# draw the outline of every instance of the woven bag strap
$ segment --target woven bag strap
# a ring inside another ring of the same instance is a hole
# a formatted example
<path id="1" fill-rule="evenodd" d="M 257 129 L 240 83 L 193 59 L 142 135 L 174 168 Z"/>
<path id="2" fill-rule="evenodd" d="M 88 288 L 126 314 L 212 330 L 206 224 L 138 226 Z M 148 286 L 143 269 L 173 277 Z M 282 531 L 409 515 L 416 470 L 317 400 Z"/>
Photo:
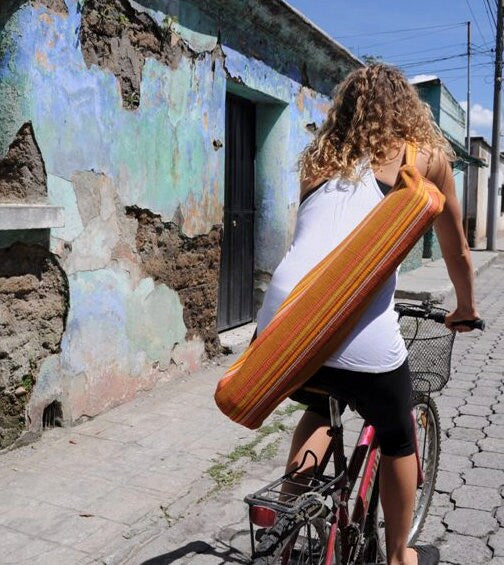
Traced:
<path id="1" fill-rule="evenodd" d="M 410 165 L 415 166 L 416 162 L 417 151 L 417 147 L 416 144 L 407 141 L 406 144 L 405 157 L 405 161 L 407 165 Z"/>

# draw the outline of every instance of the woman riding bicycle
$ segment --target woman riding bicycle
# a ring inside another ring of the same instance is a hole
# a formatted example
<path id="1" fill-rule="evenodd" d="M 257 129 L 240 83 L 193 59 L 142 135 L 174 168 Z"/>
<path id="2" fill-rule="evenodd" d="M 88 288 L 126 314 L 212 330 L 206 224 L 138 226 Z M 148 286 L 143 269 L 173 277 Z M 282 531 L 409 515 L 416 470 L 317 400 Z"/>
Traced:
<path id="1" fill-rule="evenodd" d="M 258 333 L 265 328 L 284 299 L 304 275 L 354 229 L 394 185 L 404 158 L 406 141 L 414 143 L 418 149 L 416 166 L 421 174 L 436 184 L 446 197 L 444 210 L 434 224 L 450 277 L 455 287 L 458 307 L 447 316 L 447 325 L 462 331 L 470 331 L 466 326 L 455 326 L 455 321 L 477 319 L 473 288 L 473 273 L 469 249 L 464 236 L 451 166 L 453 151 L 433 121 L 428 107 L 420 100 L 416 91 L 397 69 L 383 64 L 376 64 L 352 72 L 340 85 L 326 120 L 300 158 L 301 180 L 301 201 L 294 238 L 290 250 L 275 271 L 258 316 Z M 397 279 L 396 272 L 373 298 L 361 319 L 342 346 L 332 354 L 313 378 L 330 381 L 334 396 L 353 400 L 359 413 L 375 427 L 382 454 L 380 468 L 380 496 L 385 518 L 388 564 L 427 565 L 439 562 L 439 551 L 433 546 L 406 547 L 415 499 L 417 473 L 413 424 L 410 412 L 411 383 L 406 350 L 394 310 L 394 295 Z M 327 400 L 299 392 L 292 397 L 308 406 L 295 431 L 287 465 L 287 473 L 297 468 L 308 448 L 320 459 L 329 444 Z"/>

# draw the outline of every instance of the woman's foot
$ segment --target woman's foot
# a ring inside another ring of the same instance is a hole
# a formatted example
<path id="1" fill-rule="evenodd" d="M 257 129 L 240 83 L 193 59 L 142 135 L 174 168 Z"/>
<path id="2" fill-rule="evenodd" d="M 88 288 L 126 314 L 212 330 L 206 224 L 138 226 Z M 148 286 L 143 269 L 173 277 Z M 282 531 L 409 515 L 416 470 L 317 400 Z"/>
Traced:
<path id="1" fill-rule="evenodd" d="M 432 545 L 418 545 L 408 549 L 415 553 L 416 553 L 417 563 L 419 565 L 437 565 L 440 560 L 440 554 L 439 550 L 436 546 Z"/>

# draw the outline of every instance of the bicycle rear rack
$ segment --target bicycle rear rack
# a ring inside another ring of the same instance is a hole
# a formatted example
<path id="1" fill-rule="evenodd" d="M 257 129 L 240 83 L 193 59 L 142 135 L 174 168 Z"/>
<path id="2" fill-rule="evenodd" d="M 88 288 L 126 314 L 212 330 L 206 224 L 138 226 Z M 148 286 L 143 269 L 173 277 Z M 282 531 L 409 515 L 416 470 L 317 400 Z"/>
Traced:
<path id="1" fill-rule="evenodd" d="M 250 507 L 259 506 L 272 509 L 276 512 L 293 516 L 303 514 L 306 520 L 318 515 L 317 506 L 322 509 L 326 498 L 336 490 L 343 487 L 346 480 L 345 472 L 340 473 L 337 477 L 323 475 L 317 472 L 317 464 L 311 473 L 300 473 L 299 470 L 304 467 L 308 455 L 310 455 L 317 461 L 313 452 L 307 451 L 300 465 L 293 471 L 270 483 L 254 493 L 245 497 L 245 501 Z"/>

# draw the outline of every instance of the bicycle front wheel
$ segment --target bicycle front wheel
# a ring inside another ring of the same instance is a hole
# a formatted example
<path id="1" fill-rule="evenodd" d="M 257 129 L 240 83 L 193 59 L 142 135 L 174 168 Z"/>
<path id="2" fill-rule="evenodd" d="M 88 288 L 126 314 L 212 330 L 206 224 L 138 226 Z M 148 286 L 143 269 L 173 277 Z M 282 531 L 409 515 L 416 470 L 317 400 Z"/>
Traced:
<path id="1" fill-rule="evenodd" d="M 419 456 L 421 466 L 424 479 L 422 485 L 417 488 L 413 518 L 408 540 L 408 545 L 412 545 L 418 540 L 428 514 L 429 507 L 434 493 L 440 454 L 441 430 L 438 410 L 433 399 L 423 393 L 415 393 L 412 402 Z M 367 552 L 365 558 L 367 562 L 382 563 L 385 555 L 385 521 L 379 498 L 379 481 L 377 480 L 374 486 L 365 529 L 367 542 L 363 552 Z M 370 557 L 369 553 L 374 553 Z"/>
<path id="2" fill-rule="evenodd" d="M 318 517 L 307 523 L 295 523 L 292 518 L 284 515 L 280 517 L 275 525 L 264 533 L 257 546 L 252 564 L 257 565 L 289 564 L 296 565 L 324 565 L 326 560 L 329 536 L 329 526 L 324 518 Z M 342 565 L 340 540 L 338 535 L 333 551 L 332 565 Z"/>

